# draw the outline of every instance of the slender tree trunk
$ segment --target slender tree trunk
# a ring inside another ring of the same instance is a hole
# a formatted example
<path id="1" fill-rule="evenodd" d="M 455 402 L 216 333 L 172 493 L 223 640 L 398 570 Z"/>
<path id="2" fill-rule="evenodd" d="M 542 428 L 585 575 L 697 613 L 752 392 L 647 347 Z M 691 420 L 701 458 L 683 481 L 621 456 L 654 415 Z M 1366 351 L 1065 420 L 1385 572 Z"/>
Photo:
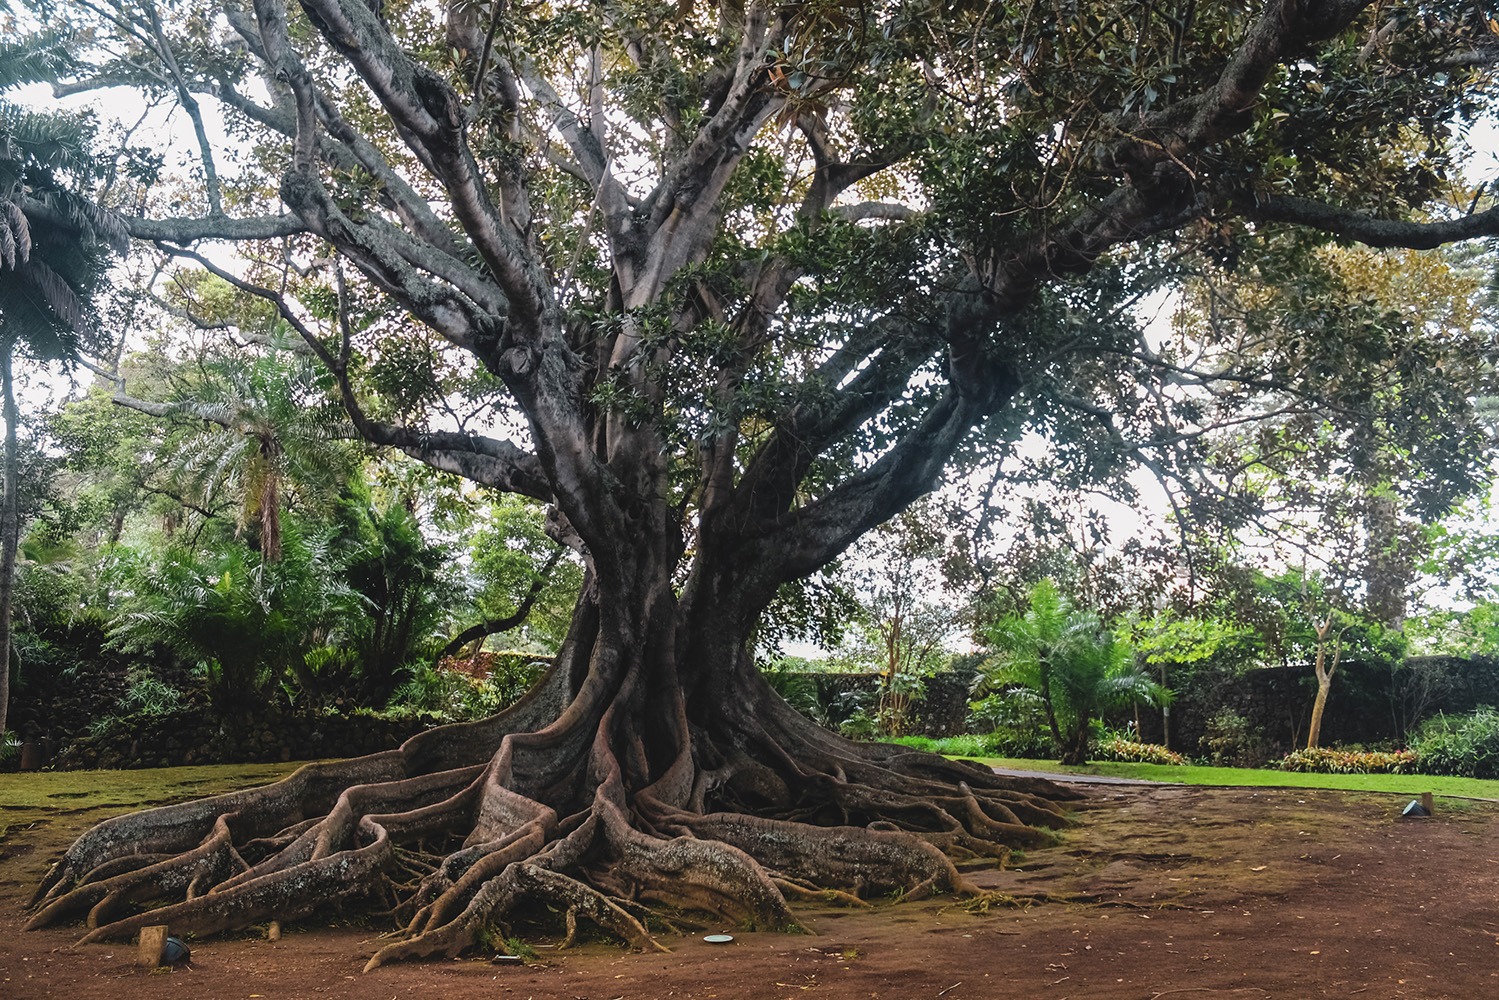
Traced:
<path id="1" fill-rule="evenodd" d="M 1171 721 L 1169 700 L 1163 700 L 1161 704 L 1162 746 L 1171 749 Z M 1162 688 L 1167 687 L 1167 669 L 1164 661 L 1160 666 L 1161 684 Z"/>
<path id="2" fill-rule="evenodd" d="M 12 364 L 13 360 L 13 342 L 7 338 L 0 342 L 0 392 L 3 396 L 3 417 L 5 424 L 5 438 L 3 484 L 4 493 L 0 503 L 0 739 L 6 731 L 10 688 L 10 668 L 12 637 L 12 605 L 19 530 L 18 484 L 19 480 L 18 431 L 18 415 L 14 397 Z"/>
<path id="3" fill-rule="evenodd" d="M 1327 662 L 1326 655 L 1328 638 L 1332 631 L 1333 617 L 1330 613 L 1321 624 L 1315 626 L 1317 639 L 1317 648 L 1314 667 L 1318 683 L 1318 690 L 1313 703 L 1308 732 L 1307 750 L 1319 747 L 1321 725 L 1333 677 L 1340 657 L 1341 630 L 1333 643 L 1334 647 L 1331 662 Z"/>
<path id="4" fill-rule="evenodd" d="M 1065 756 L 1067 752 L 1067 745 L 1060 728 L 1050 689 L 1050 669 L 1044 657 L 1039 665 L 1040 687 L 1040 693 L 1049 729 L 1058 753 Z"/>
<path id="5" fill-rule="evenodd" d="M 1061 746 L 1060 763 L 1067 765 L 1082 765 L 1088 762 L 1089 739 L 1091 730 L 1091 716 L 1085 712 L 1080 714 L 1073 727 L 1066 735 L 1066 740 Z"/>

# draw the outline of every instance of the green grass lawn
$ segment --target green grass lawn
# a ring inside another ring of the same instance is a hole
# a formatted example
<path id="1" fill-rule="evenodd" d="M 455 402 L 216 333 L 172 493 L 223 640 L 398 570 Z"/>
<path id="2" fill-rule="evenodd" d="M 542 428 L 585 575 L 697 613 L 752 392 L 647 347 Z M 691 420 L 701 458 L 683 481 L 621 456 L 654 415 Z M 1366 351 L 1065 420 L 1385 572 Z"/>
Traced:
<path id="1" fill-rule="evenodd" d="M 117 814 L 272 782 L 285 776 L 300 765 L 294 764 L 244 764 L 132 770 L 0 773 L 0 909 L 15 911 L 28 897 L 53 862 L 87 827 Z"/>
<path id="2" fill-rule="evenodd" d="M 83 805 L 92 808 L 111 808 L 123 811 L 219 793 L 278 780 L 301 764 L 279 764 L 217 765 L 131 770 L 38 772 L 0 774 L 0 814 L 13 816 L 22 809 L 60 810 Z"/>
<path id="3" fill-rule="evenodd" d="M 992 766 L 1012 769 L 1105 776 L 1212 786 L 1289 787 L 1376 792 L 1415 796 L 1424 791 L 1434 794 L 1499 800 L 1499 781 L 1427 775 L 1347 775 L 1293 772 L 1263 769 L 1100 762 L 1077 767 L 1067 767 L 1053 761 L 985 757 L 976 759 Z"/>

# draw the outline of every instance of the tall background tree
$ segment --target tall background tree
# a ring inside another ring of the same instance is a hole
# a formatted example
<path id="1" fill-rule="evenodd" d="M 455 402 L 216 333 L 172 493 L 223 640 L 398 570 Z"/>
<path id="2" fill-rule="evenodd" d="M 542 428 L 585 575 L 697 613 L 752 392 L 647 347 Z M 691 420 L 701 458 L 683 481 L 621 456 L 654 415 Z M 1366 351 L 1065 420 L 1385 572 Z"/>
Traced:
<path id="1" fill-rule="evenodd" d="M 125 226 L 113 213 L 90 200 L 88 191 L 106 171 L 89 147 L 94 131 L 87 116 L 32 111 L 5 96 L 22 85 L 53 80 L 69 66 L 65 35 L 55 34 L 0 42 L 0 413 L 5 425 L 3 500 L 0 504 L 0 737 L 5 733 L 10 687 L 13 591 L 20 526 L 19 486 L 20 412 L 16 397 L 15 369 L 18 362 L 76 361 L 82 351 L 97 344 L 89 302 L 104 278 L 112 251 L 125 251 Z"/>
<path id="2" fill-rule="evenodd" d="M 368 893 L 390 865 L 418 865 L 403 932 L 370 961 L 459 951 L 521 904 L 542 900 L 638 945 L 651 944 L 638 899 L 656 899 L 763 926 L 795 923 L 786 901 L 810 884 L 923 891 L 966 886 L 944 851 L 998 854 L 1060 822 L 1059 790 L 888 746 L 843 742 L 794 715 L 754 669 L 749 643 L 772 600 L 936 486 L 948 467 L 1023 456 L 1025 444 L 1095 480 L 1143 459 L 1167 477 L 1193 473 L 1206 427 L 1266 417 L 1288 394 L 1337 425 L 1391 404 L 1381 392 L 1328 400 L 1327 366 L 1377 364 L 1389 349 L 1353 322 L 1264 332 L 1263 349 L 1246 354 L 1211 328 L 1187 351 L 1146 331 L 1134 307 L 1145 295 L 1268 253 L 1280 260 L 1333 238 L 1416 248 L 1499 234 L 1499 209 L 1458 182 L 1462 126 L 1488 114 L 1497 37 L 1480 5 L 1461 0 L 1011 6 L 931 3 L 681 5 L 671 14 L 627 4 L 433 5 L 330 0 L 116 4 L 46 9 L 94 32 L 86 69 L 62 91 L 129 85 L 178 112 L 196 141 L 172 190 L 151 191 L 131 233 L 271 304 L 324 366 L 362 436 L 484 485 L 549 503 L 549 531 L 584 558 L 583 590 L 555 666 L 519 706 L 481 725 L 434 730 L 385 755 L 310 768 L 285 783 L 228 799 L 116 819 L 79 839 L 40 890 L 35 925 L 91 911 L 95 941 L 161 921 L 201 932 L 295 916 Z M 1485 454 L 1462 399 L 1446 394 L 1422 411 L 1409 481 L 1436 472 L 1448 497 L 1476 482 Z M 229 163 L 203 110 L 208 101 L 255 156 Z M 407 845 L 437 838 L 452 852 L 430 872 Z M 232 265 L 191 245 L 216 238 L 239 246 Z M 136 913 L 130 900 L 174 896 L 193 893 L 159 913 Z M 132 872 L 123 856 L 168 856 Z"/>

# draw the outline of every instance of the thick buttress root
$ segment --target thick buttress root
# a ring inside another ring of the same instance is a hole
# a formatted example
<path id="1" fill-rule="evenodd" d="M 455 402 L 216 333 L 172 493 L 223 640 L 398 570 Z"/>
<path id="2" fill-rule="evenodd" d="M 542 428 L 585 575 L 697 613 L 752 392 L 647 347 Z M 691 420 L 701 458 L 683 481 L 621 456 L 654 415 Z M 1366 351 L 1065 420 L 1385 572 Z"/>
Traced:
<path id="1" fill-rule="evenodd" d="M 565 705 L 541 690 L 491 721 L 432 729 L 395 750 L 349 761 L 309 765 L 270 786 L 118 817 L 82 835 L 38 888 L 28 929 L 83 918 L 88 942 L 126 938 L 145 925 L 166 922 L 177 932 L 207 934 L 351 907 L 389 911 L 400 923 L 366 968 L 399 959 L 458 954 L 524 914 L 561 913 L 571 941 L 581 920 L 638 949 L 661 948 L 651 929 L 674 926 L 665 917 L 768 928 L 796 927 L 786 896 L 863 905 L 864 894 L 973 893 L 951 859 L 980 856 L 1004 859 L 1012 847 L 1046 842 L 1067 820 L 1057 802 L 1077 796 L 1043 781 L 1002 778 L 981 767 L 886 745 L 852 743 L 816 728 L 764 691 L 746 690 L 758 710 L 727 717 L 719 734 L 689 723 L 683 699 L 669 699 L 655 721 L 640 719 L 629 674 L 613 686 L 589 678 Z"/>

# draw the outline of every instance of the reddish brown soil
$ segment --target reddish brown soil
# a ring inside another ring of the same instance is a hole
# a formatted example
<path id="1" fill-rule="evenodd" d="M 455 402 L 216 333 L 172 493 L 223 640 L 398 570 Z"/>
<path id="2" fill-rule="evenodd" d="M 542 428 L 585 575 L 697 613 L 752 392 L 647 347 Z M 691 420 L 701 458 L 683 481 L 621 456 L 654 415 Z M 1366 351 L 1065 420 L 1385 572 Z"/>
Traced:
<path id="1" fill-rule="evenodd" d="M 732 945 L 672 938 L 670 955 L 631 954 L 603 942 L 561 951 L 543 946 L 526 966 L 494 965 L 482 958 L 391 966 L 363 976 L 359 970 L 375 944 L 375 930 L 363 927 L 292 927 L 278 944 L 248 936 L 193 942 L 192 967 L 152 973 L 132 968 L 132 946 L 72 947 L 76 928 L 21 933 L 21 902 L 47 861 L 12 830 L 0 860 L 0 999 L 180 997 L 201 1000 L 419 997 L 556 1000 L 869 998 L 971 1000 L 1006 997 L 1067 998 L 1253 997 L 1482 998 L 1499 996 L 1499 808 L 1439 799 L 1437 819 L 1399 820 L 1402 798 L 1297 790 L 1218 790 L 1172 787 L 1106 787 L 1059 846 L 1033 852 L 1010 871 L 974 870 L 970 877 L 996 893 L 987 912 L 970 912 L 948 900 L 880 905 L 872 911 L 801 909 L 819 934 L 737 933 Z"/>

